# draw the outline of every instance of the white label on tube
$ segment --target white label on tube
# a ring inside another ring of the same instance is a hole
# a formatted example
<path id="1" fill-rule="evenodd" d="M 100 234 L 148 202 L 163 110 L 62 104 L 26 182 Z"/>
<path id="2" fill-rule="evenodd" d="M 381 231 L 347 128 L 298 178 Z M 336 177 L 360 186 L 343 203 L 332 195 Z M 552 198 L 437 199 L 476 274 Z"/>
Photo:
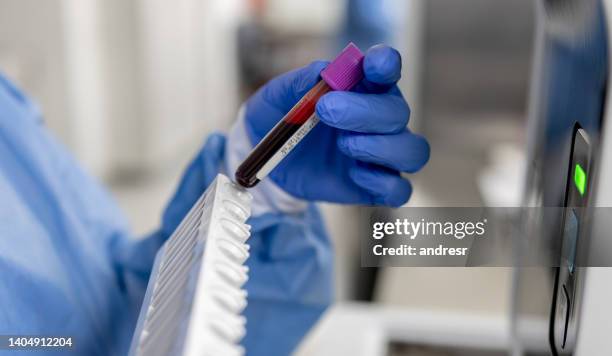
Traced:
<path id="1" fill-rule="evenodd" d="M 261 180 L 267 176 L 296 146 L 317 124 L 319 120 L 315 113 L 308 118 L 308 119 L 281 147 L 264 165 L 256 174 L 257 179 Z"/>

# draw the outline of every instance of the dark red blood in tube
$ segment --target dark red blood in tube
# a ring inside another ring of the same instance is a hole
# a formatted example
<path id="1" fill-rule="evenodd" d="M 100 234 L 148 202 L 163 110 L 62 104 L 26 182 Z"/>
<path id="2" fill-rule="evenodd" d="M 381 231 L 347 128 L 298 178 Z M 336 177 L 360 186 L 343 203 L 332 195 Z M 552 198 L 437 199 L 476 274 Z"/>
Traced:
<path id="1" fill-rule="evenodd" d="M 302 98 L 272 129 L 261 141 L 238 168 L 235 174 L 236 181 L 243 186 L 249 188 L 254 186 L 270 172 L 274 169 L 279 162 L 286 157 L 297 144 L 314 128 L 318 121 L 314 118 L 309 120 L 314 114 L 316 105 L 320 97 L 331 90 L 348 91 L 363 79 L 363 63 L 364 55 L 354 43 L 349 43 L 342 51 L 321 73 L 322 80 L 306 93 Z"/>
<path id="2" fill-rule="evenodd" d="M 271 130 L 259 143 L 245 160 L 238 168 L 235 174 L 236 181 L 241 185 L 248 188 L 255 186 L 260 181 L 256 176 L 261 169 L 277 152 L 302 125 L 313 115 L 317 103 L 320 97 L 332 89 L 322 79 L 310 90 L 301 99 Z"/>

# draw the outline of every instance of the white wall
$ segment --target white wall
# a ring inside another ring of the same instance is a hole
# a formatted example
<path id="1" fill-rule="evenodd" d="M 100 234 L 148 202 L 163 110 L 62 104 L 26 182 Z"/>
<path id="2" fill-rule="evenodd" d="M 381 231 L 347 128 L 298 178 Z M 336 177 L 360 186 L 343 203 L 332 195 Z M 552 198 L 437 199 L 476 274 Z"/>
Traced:
<path id="1" fill-rule="evenodd" d="M 210 131 L 228 127 L 238 107 L 237 74 L 234 38 L 241 7 L 241 0 L 124 1 L 120 0 L 0 0 L 0 67 L 41 104 L 48 125 L 91 172 L 102 177 L 147 172 L 166 167 L 179 157 L 192 153 Z"/>

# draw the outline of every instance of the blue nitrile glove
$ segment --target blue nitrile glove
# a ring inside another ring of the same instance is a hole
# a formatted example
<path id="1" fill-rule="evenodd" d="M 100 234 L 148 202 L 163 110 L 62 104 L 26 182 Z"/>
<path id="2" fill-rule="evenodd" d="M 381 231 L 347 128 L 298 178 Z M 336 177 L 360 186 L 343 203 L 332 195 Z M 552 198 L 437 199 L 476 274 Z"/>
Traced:
<path id="1" fill-rule="evenodd" d="M 316 112 L 321 121 L 310 133 L 270 174 L 273 181 L 284 190 L 294 196 L 303 199 L 344 203 L 400 206 L 409 199 L 412 189 L 410 183 L 400 176 L 400 172 L 417 172 L 429 159 L 429 145 L 423 137 L 411 133 L 406 127 L 410 113 L 409 107 L 396 84 L 401 75 L 401 58 L 396 49 L 378 44 L 367 51 L 363 64 L 365 78 L 352 92 L 330 92 L 321 98 L 316 107 Z M 320 78 L 319 74 L 328 62 L 319 61 L 277 77 L 264 86 L 247 102 L 245 119 L 247 132 L 252 143 L 257 144 L 264 136 Z"/>

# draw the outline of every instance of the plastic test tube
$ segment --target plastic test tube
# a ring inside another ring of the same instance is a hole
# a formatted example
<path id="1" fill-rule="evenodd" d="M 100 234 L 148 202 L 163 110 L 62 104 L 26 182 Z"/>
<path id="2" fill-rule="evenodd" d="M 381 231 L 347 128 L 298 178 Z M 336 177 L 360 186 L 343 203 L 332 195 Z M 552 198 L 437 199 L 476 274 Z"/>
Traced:
<path id="1" fill-rule="evenodd" d="M 321 96 L 332 90 L 348 91 L 363 78 L 362 64 L 364 55 L 353 43 L 349 43 L 347 47 L 321 72 L 322 79 L 300 99 L 297 103 L 268 133 L 250 153 L 237 170 L 235 174 L 236 181 L 241 185 L 248 188 L 253 187 L 269 174 L 317 124 L 319 120 L 315 112 L 316 104 Z"/>

